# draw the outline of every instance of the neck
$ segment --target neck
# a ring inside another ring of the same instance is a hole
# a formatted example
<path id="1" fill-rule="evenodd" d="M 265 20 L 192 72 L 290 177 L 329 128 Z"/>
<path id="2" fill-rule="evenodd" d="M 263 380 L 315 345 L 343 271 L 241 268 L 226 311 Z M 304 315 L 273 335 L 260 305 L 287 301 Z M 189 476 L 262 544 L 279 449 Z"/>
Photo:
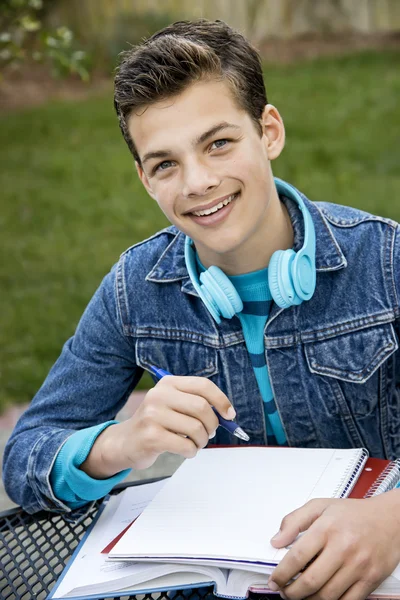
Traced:
<path id="1" fill-rule="evenodd" d="M 278 250 L 285 250 L 293 247 L 294 239 L 293 227 L 286 207 L 279 198 L 275 186 L 264 218 L 255 232 L 248 239 L 243 241 L 241 245 L 230 252 L 219 255 L 218 261 L 211 262 L 205 248 L 197 248 L 198 255 L 203 265 L 207 268 L 213 264 L 222 269 L 226 275 L 238 275 L 253 272 L 267 267 L 273 253 Z"/>

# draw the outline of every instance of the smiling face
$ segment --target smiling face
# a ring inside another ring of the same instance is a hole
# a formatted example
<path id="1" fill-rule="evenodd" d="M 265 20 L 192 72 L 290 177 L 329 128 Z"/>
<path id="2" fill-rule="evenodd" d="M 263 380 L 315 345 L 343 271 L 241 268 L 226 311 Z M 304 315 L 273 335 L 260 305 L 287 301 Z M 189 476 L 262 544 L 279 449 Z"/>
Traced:
<path id="1" fill-rule="evenodd" d="M 227 83 L 219 81 L 202 81 L 191 85 L 180 95 L 152 104 L 138 114 L 131 115 L 128 122 L 129 130 L 141 160 L 141 165 L 137 165 L 138 174 L 147 191 L 157 202 L 169 221 L 193 240 L 200 258 L 205 266 L 218 265 L 228 273 L 246 272 L 267 266 L 272 251 L 287 244 L 281 234 L 287 235 L 287 221 L 276 193 L 269 161 L 278 156 L 284 144 L 284 130 L 281 118 L 274 107 L 267 105 L 262 118 L 263 136 L 248 113 L 238 108 Z"/>

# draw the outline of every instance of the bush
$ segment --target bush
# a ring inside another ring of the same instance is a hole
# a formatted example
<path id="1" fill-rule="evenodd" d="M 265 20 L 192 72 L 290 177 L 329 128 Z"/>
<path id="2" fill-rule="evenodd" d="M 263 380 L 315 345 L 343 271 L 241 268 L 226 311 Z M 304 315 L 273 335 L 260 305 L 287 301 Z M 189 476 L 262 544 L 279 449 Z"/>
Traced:
<path id="1" fill-rule="evenodd" d="M 44 24 L 44 16 L 51 3 L 40 0 L 4 0 L 0 7 L 0 67 L 10 66 L 17 67 L 22 63 L 30 60 L 47 63 L 55 76 L 77 75 L 84 80 L 88 80 L 90 62 L 87 53 L 77 47 L 74 40 L 74 33 L 67 27 L 63 26 L 53 29 L 46 28 Z"/>
<path id="2" fill-rule="evenodd" d="M 167 13 L 146 12 L 141 14 L 123 13 L 119 13 L 114 26 L 108 46 L 109 57 L 115 64 L 115 58 L 122 50 L 127 50 L 130 45 L 135 45 L 154 34 L 157 31 L 165 27 L 175 20 L 171 15 Z"/>

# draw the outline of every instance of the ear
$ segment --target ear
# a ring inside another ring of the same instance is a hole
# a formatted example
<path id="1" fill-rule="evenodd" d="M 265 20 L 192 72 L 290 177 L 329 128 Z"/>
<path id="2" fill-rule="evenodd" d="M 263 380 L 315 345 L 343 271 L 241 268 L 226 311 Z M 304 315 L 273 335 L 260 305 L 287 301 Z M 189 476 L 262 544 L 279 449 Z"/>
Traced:
<path id="1" fill-rule="evenodd" d="M 272 104 L 267 104 L 264 109 L 261 119 L 261 124 L 269 160 L 273 160 L 277 158 L 283 150 L 285 143 L 285 130 L 282 118 L 277 109 Z"/>
<path id="2" fill-rule="evenodd" d="M 137 173 L 141 182 L 145 188 L 148 194 L 154 199 L 156 199 L 155 195 L 150 184 L 146 175 L 141 165 L 136 161 L 135 160 L 135 165 Z"/>

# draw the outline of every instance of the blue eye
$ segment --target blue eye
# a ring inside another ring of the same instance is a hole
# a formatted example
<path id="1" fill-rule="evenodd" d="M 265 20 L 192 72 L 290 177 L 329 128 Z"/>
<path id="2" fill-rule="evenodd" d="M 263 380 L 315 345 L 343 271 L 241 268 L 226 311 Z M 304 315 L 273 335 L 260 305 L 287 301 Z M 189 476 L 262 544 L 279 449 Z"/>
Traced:
<path id="1" fill-rule="evenodd" d="M 159 170 L 165 170 L 171 165 L 172 161 L 163 161 L 163 162 L 156 166 L 154 170 L 154 172 L 158 171 Z"/>
<path id="2" fill-rule="evenodd" d="M 216 148 L 221 148 L 225 146 L 228 142 L 228 140 L 226 139 L 219 139 L 221 140 L 217 140 L 211 144 L 213 145 L 211 146 L 216 146 Z"/>

